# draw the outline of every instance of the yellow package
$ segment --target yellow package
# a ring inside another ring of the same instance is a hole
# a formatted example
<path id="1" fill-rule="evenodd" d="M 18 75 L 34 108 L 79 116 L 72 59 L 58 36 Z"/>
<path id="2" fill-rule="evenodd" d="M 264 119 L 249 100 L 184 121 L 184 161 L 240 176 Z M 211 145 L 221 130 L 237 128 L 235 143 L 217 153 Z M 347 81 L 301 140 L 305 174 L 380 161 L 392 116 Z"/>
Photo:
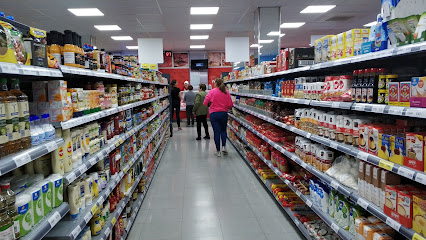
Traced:
<path id="1" fill-rule="evenodd" d="M 337 59 L 337 35 L 333 35 L 331 38 L 331 61 L 333 61 Z"/>
<path id="2" fill-rule="evenodd" d="M 336 36 L 334 35 L 327 35 L 322 38 L 321 57 L 321 62 L 325 62 L 333 60 L 332 59 L 332 37 Z"/>
<path id="3" fill-rule="evenodd" d="M 391 136 L 390 141 L 390 155 L 389 160 L 400 165 L 404 165 L 405 147 L 405 137 L 397 136 Z"/>
<path id="4" fill-rule="evenodd" d="M 370 30 L 368 29 L 361 29 L 360 28 L 361 32 L 359 37 L 357 36 L 354 41 L 354 51 L 353 55 L 355 56 L 363 54 L 362 53 L 362 44 L 368 42 L 369 38 L 369 34 Z"/>
<path id="5" fill-rule="evenodd" d="M 349 57 L 360 54 L 356 53 L 357 51 L 361 52 L 361 46 L 364 41 L 368 41 L 368 37 L 369 31 L 368 29 L 353 29 L 346 32 L 345 57 Z"/>
<path id="6" fill-rule="evenodd" d="M 316 40 L 315 39 L 314 45 L 315 43 L 314 54 L 315 58 L 314 56 L 315 63 L 318 63 L 322 62 L 322 42 L 323 38 L 321 38 Z"/>
<path id="7" fill-rule="evenodd" d="M 342 59 L 346 57 L 346 53 L 345 49 L 346 45 L 346 32 L 344 32 L 337 35 L 337 54 L 336 59 Z"/>
<path id="8" fill-rule="evenodd" d="M 417 232 L 417 233 L 421 233 L 424 236 L 426 236 L 426 195 L 414 195 L 413 198 L 413 220 L 412 224 L 413 230 Z"/>
<path id="9" fill-rule="evenodd" d="M 378 157 L 387 160 L 389 160 L 390 151 L 391 145 L 390 140 L 391 136 L 387 134 L 385 134 L 379 133 L 379 146 Z"/>

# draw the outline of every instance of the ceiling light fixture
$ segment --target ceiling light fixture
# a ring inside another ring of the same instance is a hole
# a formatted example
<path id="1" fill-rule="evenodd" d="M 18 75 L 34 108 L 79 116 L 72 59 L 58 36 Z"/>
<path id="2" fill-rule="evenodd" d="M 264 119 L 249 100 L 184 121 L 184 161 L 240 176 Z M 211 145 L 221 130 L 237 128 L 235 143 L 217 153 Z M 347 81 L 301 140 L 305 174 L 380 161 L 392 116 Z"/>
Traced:
<path id="1" fill-rule="evenodd" d="M 259 40 L 259 43 L 270 43 L 274 42 L 274 40 Z"/>
<path id="2" fill-rule="evenodd" d="M 213 24 L 191 24 L 190 27 L 190 29 L 195 30 L 206 30 L 206 29 L 208 30 L 213 28 Z"/>
<path id="3" fill-rule="evenodd" d="M 121 41 L 129 40 L 133 40 L 134 39 L 130 36 L 112 36 L 110 37 L 114 40 Z"/>
<path id="4" fill-rule="evenodd" d="M 281 24 L 280 28 L 281 27 L 282 28 L 298 28 L 306 24 L 304 23 L 306 22 L 289 22 Z"/>
<path id="5" fill-rule="evenodd" d="M 262 45 L 254 44 L 250 45 L 251 48 L 258 48 L 259 49 L 263 47 Z"/>
<path id="6" fill-rule="evenodd" d="M 127 49 L 129 49 L 133 50 L 138 49 L 138 46 L 126 46 Z"/>
<path id="7" fill-rule="evenodd" d="M 94 25 L 94 27 L 101 31 L 108 31 L 121 30 L 121 28 L 117 25 Z"/>
<path id="8" fill-rule="evenodd" d="M 193 49 L 200 49 L 205 48 L 205 45 L 190 45 L 190 48 Z"/>
<path id="9" fill-rule="evenodd" d="M 270 32 L 266 35 L 271 36 L 278 36 L 282 37 L 286 34 L 282 34 L 278 31 L 272 31 Z"/>
<path id="10" fill-rule="evenodd" d="M 78 16 L 104 16 L 104 14 L 97 8 L 69 8 L 68 11 L 69 11 L 75 15 Z"/>
<path id="11" fill-rule="evenodd" d="M 190 11 L 191 15 L 210 15 L 217 14 L 219 9 L 219 7 L 191 7 Z"/>
<path id="12" fill-rule="evenodd" d="M 371 27 L 376 25 L 377 23 L 377 21 L 374 21 L 369 23 L 364 25 L 364 27 Z"/>
<path id="13" fill-rule="evenodd" d="M 189 37 L 191 38 L 189 39 L 194 40 L 205 40 L 209 38 L 209 35 L 193 35 Z"/>
<path id="14" fill-rule="evenodd" d="M 336 5 L 311 5 L 302 10 L 300 13 L 323 13 L 327 12 L 332 9 L 336 7 Z"/>

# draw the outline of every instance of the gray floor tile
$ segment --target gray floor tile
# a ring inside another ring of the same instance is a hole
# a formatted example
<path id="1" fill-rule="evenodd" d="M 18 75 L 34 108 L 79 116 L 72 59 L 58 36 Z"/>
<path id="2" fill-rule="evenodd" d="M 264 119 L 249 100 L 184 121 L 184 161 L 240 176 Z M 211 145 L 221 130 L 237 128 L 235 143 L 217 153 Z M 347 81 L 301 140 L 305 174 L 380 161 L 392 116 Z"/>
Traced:
<path id="1" fill-rule="evenodd" d="M 219 220 L 195 220 L 197 221 L 189 220 L 183 220 L 182 223 L 182 239 L 190 239 L 204 237 L 213 237 L 220 238 L 222 237 L 222 233 L 221 226 Z"/>
<path id="2" fill-rule="evenodd" d="M 218 220 L 219 218 L 219 213 L 216 207 L 214 206 L 195 206 L 197 207 L 183 208 L 183 220 L 187 221 L 208 220 Z"/>

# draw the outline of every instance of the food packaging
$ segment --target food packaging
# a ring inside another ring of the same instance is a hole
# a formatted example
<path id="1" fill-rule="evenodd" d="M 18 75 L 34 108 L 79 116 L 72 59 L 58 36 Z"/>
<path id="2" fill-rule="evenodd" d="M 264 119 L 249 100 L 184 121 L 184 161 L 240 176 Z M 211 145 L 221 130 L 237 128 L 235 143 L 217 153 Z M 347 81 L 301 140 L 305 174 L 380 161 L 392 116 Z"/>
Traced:
<path id="1" fill-rule="evenodd" d="M 365 198 L 365 167 L 367 163 L 363 162 L 364 161 L 359 161 L 358 178 L 358 192 L 360 196 Z"/>
<path id="2" fill-rule="evenodd" d="M 379 206 L 380 204 L 380 200 L 381 196 L 380 192 L 381 174 L 381 168 L 376 166 L 375 165 L 372 169 L 372 184 L 370 185 L 371 189 L 370 189 L 372 201 L 376 206 Z"/>
<path id="3" fill-rule="evenodd" d="M 364 198 L 365 198 L 369 201 L 371 201 L 371 194 L 372 176 L 373 172 L 372 171 L 373 166 L 370 164 L 366 163 L 365 166 L 365 176 L 364 181 L 365 179 L 364 188 Z"/>
<path id="4" fill-rule="evenodd" d="M 346 32 L 344 32 L 337 35 L 337 44 L 336 59 L 342 59 L 346 57 L 346 52 L 345 48 L 346 44 Z"/>
<path id="5" fill-rule="evenodd" d="M 424 144 L 426 133 L 406 133 L 406 155 L 404 158 L 404 165 L 406 166 L 420 171 L 424 171 Z"/>
<path id="6" fill-rule="evenodd" d="M 31 187 L 26 190 L 26 193 L 30 195 L 32 199 L 32 208 L 31 206 L 33 213 L 33 223 L 34 225 L 38 223 L 44 216 L 43 205 L 43 199 L 41 193 L 41 188 L 39 187 Z"/>
<path id="7" fill-rule="evenodd" d="M 399 192 L 398 190 L 397 203 L 397 208 L 398 218 L 397 218 L 393 215 L 391 215 L 392 218 L 403 225 L 404 226 L 408 228 L 412 228 L 413 200 L 413 194 L 409 191 L 400 190 Z"/>
<path id="8" fill-rule="evenodd" d="M 392 136 L 387 134 L 381 133 L 379 133 L 379 144 L 378 157 L 383 158 L 381 159 L 389 160 L 389 158 L 391 154 L 391 140 Z"/>
<path id="9" fill-rule="evenodd" d="M 53 186 L 52 191 L 52 201 L 53 201 L 52 205 L 53 207 L 57 207 L 61 205 L 63 202 L 63 179 L 61 175 L 55 174 L 53 174 L 49 176 L 48 180 L 51 181 Z"/>
<path id="10" fill-rule="evenodd" d="M 410 106 L 413 107 L 426 107 L 426 81 L 426 77 L 413 77 L 411 81 L 411 89 Z"/>
<path id="11" fill-rule="evenodd" d="M 355 224 L 356 238 L 354 239 L 364 239 L 363 232 L 365 226 L 372 225 L 372 223 L 367 219 L 363 217 L 359 217 L 355 219 Z"/>
<path id="12" fill-rule="evenodd" d="M 42 180 L 35 184 L 36 187 L 40 187 L 41 189 L 41 196 L 43 200 L 43 206 L 44 216 L 48 216 L 47 215 L 52 209 L 52 195 L 53 197 L 52 188 L 53 186 L 51 182 L 46 180 Z"/>
<path id="13" fill-rule="evenodd" d="M 397 199 L 398 191 L 402 190 L 401 189 L 401 188 L 395 185 L 387 185 L 385 188 L 385 198 L 384 209 L 384 213 L 394 219 L 397 218 L 398 218 L 397 207 Z"/>
<path id="14" fill-rule="evenodd" d="M 390 140 L 390 152 L 389 161 L 402 165 L 404 164 L 404 158 L 406 154 L 406 141 L 405 137 L 391 135 Z"/>
<path id="15" fill-rule="evenodd" d="M 388 105 L 398 106 L 399 104 L 399 93 L 400 95 L 399 87 L 399 83 L 397 82 L 389 82 L 388 85 Z"/>
<path id="16" fill-rule="evenodd" d="M 362 123 L 361 122 L 358 126 L 358 133 L 359 131 L 358 138 L 358 148 L 361 150 L 365 152 L 369 151 L 368 150 L 367 142 L 369 141 L 368 134 L 368 124 Z M 355 129 L 355 127 L 353 128 Z M 355 130 L 353 131 L 355 132 Z M 354 124 L 355 126 L 355 123 Z"/>
<path id="17" fill-rule="evenodd" d="M 413 217 L 412 224 L 413 230 L 417 232 L 418 233 L 422 233 L 423 237 L 424 236 L 426 235 L 426 194 L 419 194 L 413 196 Z"/>
<path id="18" fill-rule="evenodd" d="M 20 237 L 26 236 L 25 235 L 29 232 L 30 232 L 33 225 L 34 225 L 33 220 L 32 199 L 30 194 L 26 193 L 21 193 L 17 195 L 16 196 L 16 200 L 15 204 L 17 209 L 18 217 L 20 228 Z"/>
<path id="19" fill-rule="evenodd" d="M 411 88 L 411 82 L 400 82 L 399 85 L 399 106 L 409 107 L 410 106 Z"/>

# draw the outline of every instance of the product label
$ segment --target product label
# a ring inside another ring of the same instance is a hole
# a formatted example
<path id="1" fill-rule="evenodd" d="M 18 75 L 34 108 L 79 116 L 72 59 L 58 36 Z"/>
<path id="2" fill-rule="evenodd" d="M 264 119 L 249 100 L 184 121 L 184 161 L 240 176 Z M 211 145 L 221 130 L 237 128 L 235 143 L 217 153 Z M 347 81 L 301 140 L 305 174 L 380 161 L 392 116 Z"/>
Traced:
<path id="1" fill-rule="evenodd" d="M 362 89 L 360 88 L 356 88 L 356 99 L 355 99 L 357 103 L 360 103 L 362 99 Z"/>
<path id="2" fill-rule="evenodd" d="M 374 88 L 368 88 L 367 91 L 367 103 L 373 103 L 374 99 Z"/>
<path id="3" fill-rule="evenodd" d="M 61 62 L 62 58 L 61 60 L 61 54 L 59 53 L 51 53 L 52 56 L 55 57 L 59 65 L 62 65 L 62 60 Z"/>
<path id="4" fill-rule="evenodd" d="M 28 203 L 21 206 L 18 206 L 17 211 L 19 215 L 19 220 L 21 232 L 21 236 L 24 235 L 31 230 L 32 224 L 32 218 L 33 220 L 31 205 Z"/>
<path id="5" fill-rule="evenodd" d="M 64 64 L 75 64 L 75 53 L 73 52 L 66 52 L 62 53 L 64 54 Z"/>
<path id="6" fill-rule="evenodd" d="M 12 225 L 8 225 L 0 228 L 0 240 L 8 240 L 15 239 L 13 223 Z"/>
<path id="7" fill-rule="evenodd" d="M 4 103 L 0 103 L 0 144 L 3 144 L 7 142 L 8 140 L 7 132 L 6 115 L 6 108 Z"/>
<path id="8" fill-rule="evenodd" d="M 12 239 L 17 239 L 19 236 L 20 231 L 19 218 L 17 217 L 13 222 L 13 230 L 15 235 L 18 235 L 14 238 Z"/>
<path id="9" fill-rule="evenodd" d="M 55 187 L 54 194 L 54 207 L 57 207 L 62 204 L 63 200 L 63 188 L 62 179 L 61 179 L 54 181 L 54 189 Z"/>
<path id="10" fill-rule="evenodd" d="M 6 108 L 6 124 L 9 141 L 12 141 L 20 139 L 21 134 L 20 129 L 19 119 L 18 106 L 17 102 L 10 102 L 12 103 L 7 103 L 5 104 Z"/>
<path id="11" fill-rule="evenodd" d="M 361 95 L 361 101 L 362 103 L 366 103 L 367 101 L 367 88 L 362 88 Z"/>
<path id="12" fill-rule="evenodd" d="M 20 126 L 21 136 L 22 138 L 31 136 L 30 135 L 30 131 L 29 112 L 29 105 L 27 101 L 22 101 L 24 102 L 20 102 L 16 103 L 18 104 L 19 124 Z"/>

